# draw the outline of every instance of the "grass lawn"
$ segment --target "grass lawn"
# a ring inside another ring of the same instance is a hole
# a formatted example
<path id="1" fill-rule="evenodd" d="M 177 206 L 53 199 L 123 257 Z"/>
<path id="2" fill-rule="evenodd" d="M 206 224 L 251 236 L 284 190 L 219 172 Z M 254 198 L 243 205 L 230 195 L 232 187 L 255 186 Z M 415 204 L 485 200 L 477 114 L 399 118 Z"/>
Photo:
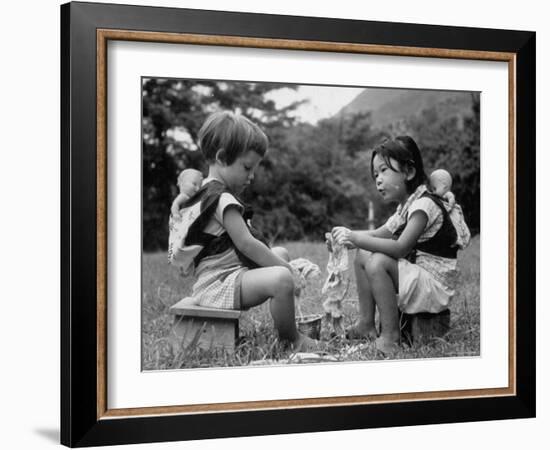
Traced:
<path id="1" fill-rule="evenodd" d="M 220 350 L 203 350 L 196 348 L 174 349 L 168 340 L 173 324 L 173 318 L 168 312 L 169 307 L 190 294 L 194 279 L 181 277 L 177 269 L 167 264 L 166 253 L 151 253 L 143 255 L 142 293 L 142 366 L 144 370 L 156 370 L 201 367 L 283 363 L 289 358 L 289 352 L 283 350 L 277 341 L 267 303 L 243 313 L 240 323 L 240 338 L 235 354 L 229 354 Z M 479 236 L 476 236 L 469 247 L 458 255 L 460 272 L 457 294 L 451 303 L 451 330 L 442 338 L 435 338 L 428 342 L 405 347 L 391 355 L 392 359 L 429 358 L 480 355 L 480 328 L 479 315 L 480 309 Z M 321 287 L 326 277 L 326 266 L 328 255 L 324 243 L 292 242 L 277 243 L 289 250 L 291 258 L 304 257 L 319 265 L 323 272 L 322 277 L 314 281 L 300 297 L 300 306 L 303 314 L 323 313 Z M 330 339 L 328 322 L 324 321 L 321 338 L 328 341 L 328 353 L 338 361 L 356 361 L 389 358 L 377 351 L 370 342 Z M 352 273 L 351 286 L 344 304 L 345 315 L 344 322 L 346 327 L 352 324 L 357 316 L 357 296 L 354 277 Z"/>

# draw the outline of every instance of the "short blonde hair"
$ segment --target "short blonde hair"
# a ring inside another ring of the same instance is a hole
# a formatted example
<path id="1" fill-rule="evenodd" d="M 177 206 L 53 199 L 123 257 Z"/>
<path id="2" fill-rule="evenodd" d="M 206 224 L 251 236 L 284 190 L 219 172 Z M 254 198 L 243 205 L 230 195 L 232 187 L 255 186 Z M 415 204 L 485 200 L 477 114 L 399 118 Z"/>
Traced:
<path id="1" fill-rule="evenodd" d="M 265 155 L 268 145 L 268 138 L 258 125 L 254 123 L 247 118 L 229 111 L 221 111 L 211 114 L 205 121 L 198 134 L 199 146 L 207 162 L 211 163 L 215 161 L 218 156 L 224 164 L 230 165 L 241 155 L 249 151 L 253 151 L 262 157 Z"/>

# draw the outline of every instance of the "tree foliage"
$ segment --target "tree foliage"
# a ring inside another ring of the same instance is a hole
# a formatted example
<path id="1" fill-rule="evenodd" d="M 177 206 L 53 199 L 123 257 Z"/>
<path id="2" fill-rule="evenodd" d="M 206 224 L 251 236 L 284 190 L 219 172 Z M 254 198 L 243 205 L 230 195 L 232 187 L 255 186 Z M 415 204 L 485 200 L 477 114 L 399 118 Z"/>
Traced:
<path id="1" fill-rule="evenodd" d="M 292 113 L 300 103 L 295 103 L 279 109 L 267 94 L 281 88 L 297 89 L 295 85 L 184 80 L 145 79 L 143 86 L 143 249 L 148 250 L 165 249 L 167 241 L 167 218 L 171 202 L 176 194 L 176 178 L 181 169 L 191 167 L 206 171 L 205 163 L 197 147 L 197 133 L 207 116 L 214 111 L 225 109 L 241 113 L 260 124 L 270 139 L 269 151 L 257 171 L 254 182 L 245 195 L 245 200 L 251 203 L 255 212 L 253 223 L 271 240 L 323 240 L 323 233 L 336 225 L 345 225 L 354 228 L 367 228 L 368 203 L 373 204 L 377 223 L 382 223 L 396 206 L 382 203 L 370 174 L 371 149 L 384 138 L 401 134 L 410 134 L 419 143 L 427 171 L 445 167 L 453 176 L 453 191 L 464 209 L 468 223 L 474 231 L 479 229 L 479 94 L 472 95 L 472 110 L 466 114 L 448 118 L 435 107 L 420 112 L 415 116 L 400 120 L 382 128 L 377 127 L 370 112 L 351 115 L 340 115 L 320 121 L 315 125 L 297 122 Z"/>
<path id="2" fill-rule="evenodd" d="M 143 174 L 143 248 L 147 250 L 166 248 L 167 236 L 167 216 L 171 202 L 176 194 L 176 181 L 179 171 L 185 168 L 195 168 L 206 172 L 205 162 L 201 154 L 197 149 L 197 137 L 199 129 L 208 115 L 220 109 L 238 112 L 259 123 L 270 136 L 270 130 L 277 128 L 287 128 L 293 125 L 295 121 L 289 113 L 300 103 L 293 103 L 284 108 L 277 108 L 274 102 L 266 97 L 266 93 L 283 88 L 296 89 L 296 85 L 288 85 L 277 83 L 267 83 L 223 82 L 204 80 L 190 80 L 150 78 L 144 79 L 142 88 L 143 102 L 142 116 Z"/>
<path id="3" fill-rule="evenodd" d="M 419 144 L 423 156 L 423 160 L 427 174 L 436 169 L 443 168 L 450 172 L 453 178 L 452 190 L 459 204 L 463 206 L 466 220 L 473 232 L 479 232 L 480 216 L 480 97 L 478 93 L 471 93 L 471 110 L 465 115 L 446 117 L 438 112 L 438 108 L 434 107 L 424 110 L 418 115 L 400 123 L 399 134 L 410 134 Z"/>

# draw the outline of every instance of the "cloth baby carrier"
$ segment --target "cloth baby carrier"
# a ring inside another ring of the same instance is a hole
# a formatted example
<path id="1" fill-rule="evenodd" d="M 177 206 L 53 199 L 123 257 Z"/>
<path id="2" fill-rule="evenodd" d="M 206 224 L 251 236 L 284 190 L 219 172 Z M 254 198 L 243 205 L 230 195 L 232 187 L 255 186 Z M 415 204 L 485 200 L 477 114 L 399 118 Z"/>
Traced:
<path id="1" fill-rule="evenodd" d="M 442 257 L 456 259 L 457 255 L 457 251 L 460 247 L 457 241 L 458 236 L 456 227 L 442 201 L 439 197 L 426 191 L 418 198 L 426 197 L 430 198 L 438 206 L 442 213 L 443 217 L 443 221 L 442 225 L 435 235 L 423 242 L 417 242 L 413 249 L 405 258 L 412 263 L 416 262 L 417 251 L 423 252 Z M 394 232 L 394 239 L 397 239 L 402 233 L 406 225 L 406 221 Z"/>
<path id="2" fill-rule="evenodd" d="M 186 202 L 180 212 L 180 218 L 169 217 L 169 235 L 168 258 L 169 263 L 180 267 L 185 275 L 193 271 L 204 257 L 223 253 L 229 249 L 234 248 L 241 262 L 248 268 L 257 268 L 257 264 L 248 258 L 235 247 L 227 232 L 219 236 L 212 235 L 203 231 L 206 226 L 213 216 L 219 203 L 220 196 L 225 192 L 230 193 L 222 183 L 216 180 L 212 180 L 205 185 L 192 197 Z M 243 218 L 252 235 L 267 245 L 261 234 L 250 226 L 250 220 L 252 216 L 251 208 L 244 206 Z"/>

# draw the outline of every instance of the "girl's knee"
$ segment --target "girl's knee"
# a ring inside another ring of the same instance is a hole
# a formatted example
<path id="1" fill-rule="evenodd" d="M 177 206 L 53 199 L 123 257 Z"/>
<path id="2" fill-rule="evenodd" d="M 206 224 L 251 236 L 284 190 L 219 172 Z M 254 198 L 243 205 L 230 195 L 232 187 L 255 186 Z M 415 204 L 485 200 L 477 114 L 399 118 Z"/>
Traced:
<path id="1" fill-rule="evenodd" d="M 291 273 L 287 268 L 283 267 L 274 267 L 273 270 L 272 285 L 274 288 L 274 295 L 278 293 L 285 295 L 293 295 L 294 289 L 294 282 L 293 277 Z"/>
<path id="2" fill-rule="evenodd" d="M 372 253 L 365 266 L 365 269 L 368 275 L 374 275 L 383 271 L 389 271 L 389 264 L 391 264 L 393 260 L 392 258 L 384 254 L 380 253 Z"/>
<path id="3" fill-rule="evenodd" d="M 358 269 L 358 268 L 362 269 L 366 268 L 372 254 L 371 252 L 359 249 L 358 249 L 356 253 L 356 255 L 354 261 L 355 268 Z"/>

